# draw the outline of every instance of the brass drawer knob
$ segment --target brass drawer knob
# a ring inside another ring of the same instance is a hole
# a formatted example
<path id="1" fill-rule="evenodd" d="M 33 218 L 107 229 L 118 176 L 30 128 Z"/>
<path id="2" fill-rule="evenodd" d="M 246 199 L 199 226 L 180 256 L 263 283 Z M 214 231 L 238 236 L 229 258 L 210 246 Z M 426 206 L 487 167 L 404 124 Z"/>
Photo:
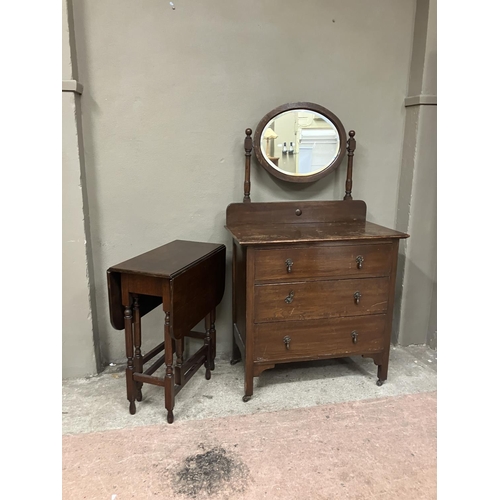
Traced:
<path id="1" fill-rule="evenodd" d="M 364 257 L 360 255 L 359 254 L 356 258 L 357 267 L 358 269 L 362 269 L 362 266 L 364 261 Z"/>
<path id="2" fill-rule="evenodd" d="M 357 331 L 353 331 L 351 334 L 351 336 L 353 344 L 356 344 L 357 343 L 358 333 Z"/>
<path id="3" fill-rule="evenodd" d="M 360 299 L 362 295 L 361 294 L 359 291 L 356 291 L 354 294 L 354 296 L 355 304 L 359 304 L 360 303 Z"/>
<path id="4" fill-rule="evenodd" d="M 293 261 L 290 259 L 286 259 L 285 263 L 287 267 L 287 273 L 291 273 L 293 264 Z"/>
<path id="5" fill-rule="evenodd" d="M 291 337 L 287 336 L 286 335 L 283 339 L 283 341 L 285 344 L 287 350 L 291 349 L 290 348 Z"/>
<path id="6" fill-rule="evenodd" d="M 294 296 L 294 290 L 290 291 L 288 296 L 284 299 L 285 303 L 289 304 L 292 303 Z"/>

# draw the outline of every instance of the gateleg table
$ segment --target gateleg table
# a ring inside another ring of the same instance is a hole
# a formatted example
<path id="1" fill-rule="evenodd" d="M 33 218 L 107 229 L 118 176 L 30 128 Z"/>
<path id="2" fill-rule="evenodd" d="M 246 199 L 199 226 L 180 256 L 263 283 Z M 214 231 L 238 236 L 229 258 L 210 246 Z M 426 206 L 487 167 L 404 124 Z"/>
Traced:
<path id="1" fill-rule="evenodd" d="M 126 373 L 127 398 L 131 415 L 136 413 L 136 401 L 141 402 L 143 382 L 164 387 L 168 423 L 173 423 L 174 417 L 173 413 L 175 396 L 201 366 L 205 366 L 205 379 L 210 380 L 216 352 L 216 331 L 215 327 L 216 307 L 222 300 L 225 284 L 225 245 L 219 244 L 176 240 L 109 268 L 107 273 L 109 308 L 112 327 L 118 330 L 125 330 L 125 342 L 127 362 Z M 161 304 L 165 313 L 164 330 L 164 341 L 145 354 L 141 353 L 142 334 L 140 318 Z M 184 337 L 204 339 L 204 345 L 188 359 L 184 360 Z M 205 332 L 191 331 L 205 317 Z M 162 378 L 153 375 L 162 365 L 166 365 L 166 375 Z M 144 365 L 164 351 L 164 353 L 145 370 Z M 175 365 L 173 358 L 174 351 L 176 355 Z"/>

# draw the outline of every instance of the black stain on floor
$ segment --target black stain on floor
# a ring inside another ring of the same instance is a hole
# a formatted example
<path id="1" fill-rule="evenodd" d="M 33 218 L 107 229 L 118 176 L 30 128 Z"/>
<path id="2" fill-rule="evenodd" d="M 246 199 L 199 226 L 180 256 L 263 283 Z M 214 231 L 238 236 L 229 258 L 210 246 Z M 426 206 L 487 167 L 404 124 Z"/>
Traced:
<path id="1" fill-rule="evenodd" d="M 174 473 L 174 489 L 179 493 L 190 498 L 205 497 L 210 497 L 214 495 L 225 496 L 230 496 L 244 491 L 248 480 L 248 467 L 233 453 L 220 446 L 205 450 L 204 445 L 199 445 L 201 452 L 187 457 L 181 465 L 180 469 Z"/>

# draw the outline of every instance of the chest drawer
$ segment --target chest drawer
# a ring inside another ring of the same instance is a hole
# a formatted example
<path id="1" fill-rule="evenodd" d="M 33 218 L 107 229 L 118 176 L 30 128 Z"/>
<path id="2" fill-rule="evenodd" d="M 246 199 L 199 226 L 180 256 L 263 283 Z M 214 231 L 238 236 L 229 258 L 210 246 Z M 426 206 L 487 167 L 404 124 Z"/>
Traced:
<path id="1" fill-rule="evenodd" d="M 314 245 L 307 247 L 299 247 L 291 245 L 286 248 L 264 249 L 256 251 L 255 264 L 255 280 L 260 281 L 274 281 L 311 279 L 323 277 L 343 277 L 384 276 L 389 275 L 391 266 L 391 244 L 382 244 L 344 245 Z"/>
<path id="2" fill-rule="evenodd" d="M 257 361 L 283 361 L 299 359 L 316 359 L 361 353 L 382 351 L 383 347 L 384 336 L 386 321 L 386 314 L 380 315 L 330 319 L 307 322 L 267 323 L 256 325 L 256 340 L 254 348 L 254 354 Z"/>
<path id="3" fill-rule="evenodd" d="M 376 314 L 384 313 L 387 309 L 389 284 L 389 277 L 373 278 L 307 282 L 295 282 L 275 284 L 255 285 L 254 290 L 255 323 L 280 321 L 321 319 L 334 317 Z"/>

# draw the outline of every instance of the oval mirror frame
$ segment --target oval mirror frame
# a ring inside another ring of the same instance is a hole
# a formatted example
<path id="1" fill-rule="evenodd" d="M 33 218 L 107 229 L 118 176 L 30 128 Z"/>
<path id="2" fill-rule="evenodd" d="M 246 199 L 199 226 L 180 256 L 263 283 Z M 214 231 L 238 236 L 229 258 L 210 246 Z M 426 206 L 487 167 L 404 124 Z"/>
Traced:
<path id="1" fill-rule="evenodd" d="M 302 183 L 315 181 L 326 176 L 339 166 L 345 156 L 347 140 L 345 128 L 339 118 L 333 113 L 323 106 L 309 102 L 298 102 L 284 104 L 274 109 L 265 115 L 259 123 L 255 131 L 253 148 L 258 161 L 270 174 L 277 178 L 290 182 L 297 182 Z M 320 170 L 309 175 L 296 175 L 286 174 L 284 171 L 276 169 L 266 158 L 262 152 L 261 146 L 262 138 L 265 128 L 272 120 L 277 118 L 280 114 L 294 110 L 299 110 L 315 112 L 329 120 L 333 124 L 337 130 L 339 138 L 339 147 L 336 157 L 326 166 Z"/>

